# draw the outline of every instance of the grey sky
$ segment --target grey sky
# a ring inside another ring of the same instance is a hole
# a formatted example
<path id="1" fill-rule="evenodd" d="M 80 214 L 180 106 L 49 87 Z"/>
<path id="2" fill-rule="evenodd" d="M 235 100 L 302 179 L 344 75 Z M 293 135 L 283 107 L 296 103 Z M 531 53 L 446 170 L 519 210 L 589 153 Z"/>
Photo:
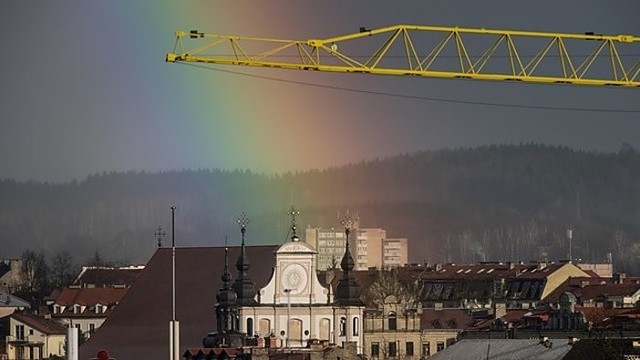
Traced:
<path id="1" fill-rule="evenodd" d="M 163 63 L 163 54 L 172 49 L 174 30 L 195 28 L 215 33 L 292 38 L 328 37 L 356 31 L 360 26 L 377 27 L 399 23 L 548 31 L 640 34 L 639 1 L 401 1 L 326 1 L 307 3 L 292 0 L 263 2 L 170 1 L 138 2 L 121 0 L 105 2 L 64 1 L 2 2 L 0 6 L 0 29 L 4 35 L 0 92 L 0 178 L 66 181 L 102 171 L 159 170 L 194 168 L 246 168 L 269 172 L 324 167 L 426 149 L 502 143 L 536 142 L 599 151 L 616 151 L 624 141 L 640 148 L 640 113 L 613 113 L 520 109 L 460 104 L 348 92 L 291 84 Z M 556 107 L 640 110 L 640 89 L 595 88 L 327 74 L 227 67 L 222 69 L 257 75 L 355 89 L 467 101 Z M 640 49 L 634 48 L 635 59 L 640 58 Z"/>

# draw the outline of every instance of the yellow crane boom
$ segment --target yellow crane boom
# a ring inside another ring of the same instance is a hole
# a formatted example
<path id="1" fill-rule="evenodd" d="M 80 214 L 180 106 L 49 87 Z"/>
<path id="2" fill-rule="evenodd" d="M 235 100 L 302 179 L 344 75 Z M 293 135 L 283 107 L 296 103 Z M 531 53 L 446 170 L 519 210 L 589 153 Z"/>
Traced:
<path id="1" fill-rule="evenodd" d="M 396 25 L 375 29 L 360 28 L 360 32 L 324 39 L 314 39 L 303 41 L 207 34 L 193 30 L 189 32 L 177 31 L 175 50 L 166 55 L 166 62 L 192 62 L 348 73 L 360 73 L 503 81 L 518 81 L 536 83 L 555 83 L 602 86 L 640 87 L 640 37 L 632 35 L 607 35 L 591 33 L 580 34 L 431 26 Z M 187 42 L 199 45 L 187 50 L 185 46 Z"/>

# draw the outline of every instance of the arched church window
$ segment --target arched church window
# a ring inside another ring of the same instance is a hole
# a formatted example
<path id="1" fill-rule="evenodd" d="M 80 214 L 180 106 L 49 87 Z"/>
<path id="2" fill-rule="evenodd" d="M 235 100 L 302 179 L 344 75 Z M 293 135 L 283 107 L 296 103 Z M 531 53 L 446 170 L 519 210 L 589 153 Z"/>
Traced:
<path id="1" fill-rule="evenodd" d="M 397 330 L 397 320 L 395 312 L 390 312 L 388 316 L 388 326 L 389 330 Z"/>
<path id="2" fill-rule="evenodd" d="M 247 318 L 246 323 L 246 332 L 247 336 L 252 336 L 254 332 L 253 319 L 251 318 Z"/>
<path id="3" fill-rule="evenodd" d="M 353 336 L 358 336 L 359 328 L 359 319 L 358 317 L 354 317 L 353 320 Z"/>

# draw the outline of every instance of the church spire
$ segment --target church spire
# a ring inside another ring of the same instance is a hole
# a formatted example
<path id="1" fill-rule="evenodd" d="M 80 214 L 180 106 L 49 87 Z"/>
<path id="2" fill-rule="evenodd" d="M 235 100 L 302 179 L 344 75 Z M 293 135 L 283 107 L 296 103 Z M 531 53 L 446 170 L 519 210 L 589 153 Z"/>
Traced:
<path id="1" fill-rule="evenodd" d="M 232 287 L 237 295 L 239 305 L 244 306 L 250 306 L 256 303 L 255 298 L 257 291 L 256 286 L 247 274 L 250 266 L 249 260 L 246 254 L 245 243 L 246 226 L 250 223 L 249 219 L 244 212 L 243 212 L 237 221 L 240 226 L 242 239 L 240 255 L 236 263 L 236 268 L 238 271 L 238 276 Z"/>
<path id="2" fill-rule="evenodd" d="M 238 332 L 238 325 L 237 321 L 238 315 L 238 306 L 236 293 L 230 288 L 229 284 L 231 277 L 228 268 L 228 248 L 225 247 L 224 262 L 224 269 L 221 278 L 223 284 L 216 296 L 217 303 L 215 304 L 216 320 L 216 332 L 210 333 L 203 340 L 203 346 L 206 348 L 230 346 L 237 347 L 242 346 L 244 336 Z"/>
<path id="3" fill-rule="evenodd" d="M 237 295 L 229 286 L 231 276 L 228 270 L 228 248 L 225 248 L 224 263 L 224 269 L 221 278 L 223 285 L 216 297 L 217 302 L 216 307 L 217 331 L 219 333 L 225 333 L 236 330 L 235 323 L 235 319 L 237 315 Z"/>
<path id="4" fill-rule="evenodd" d="M 349 238 L 351 231 L 358 228 L 358 224 L 359 220 L 356 218 L 352 218 L 348 211 L 340 223 L 345 227 L 346 243 L 345 252 L 341 262 L 342 276 L 336 287 L 335 301 L 340 305 L 361 305 L 360 296 L 360 288 L 355 278 L 351 272 L 355 266 L 354 260 L 350 253 Z"/>

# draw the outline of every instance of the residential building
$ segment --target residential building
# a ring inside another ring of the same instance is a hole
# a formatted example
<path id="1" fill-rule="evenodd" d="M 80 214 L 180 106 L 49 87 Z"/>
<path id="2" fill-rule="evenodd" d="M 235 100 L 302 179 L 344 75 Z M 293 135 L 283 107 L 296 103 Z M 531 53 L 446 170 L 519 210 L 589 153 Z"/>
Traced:
<path id="1" fill-rule="evenodd" d="M 354 230 L 356 234 L 356 241 L 350 244 L 350 251 L 355 254 L 354 258 L 356 265 L 355 270 L 366 270 L 370 268 L 382 269 L 403 266 L 408 263 L 408 240 L 404 238 L 387 238 L 386 230 L 379 228 L 359 228 Z M 305 234 L 305 242 L 318 250 L 318 270 L 336 268 L 345 251 L 345 235 L 342 230 L 333 228 L 307 228 Z"/>
<path id="2" fill-rule="evenodd" d="M 613 263 L 577 263 L 576 266 L 578 266 L 581 270 L 586 271 L 593 271 L 598 277 L 607 278 L 611 278 L 613 275 Z"/>
<path id="3" fill-rule="evenodd" d="M 419 303 L 399 301 L 395 295 L 390 295 L 374 307 L 370 307 L 365 310 L 364 323 L 364 357 L 371 359 L 385 359 L 392 358 L 415 359 L 421 358 L 421 350 L 423 346 L 423 339 L 421 329 L 421 323 L 422 309 Z"/>
<path id="4" fill-rule="evenodd" d="M 0 292 L 12 293 L 20 289 L 22 282 L 23 284 L 22 267 L 22 259 L 5 259 L 0 261 Z"/>
<path id="5" fill-rule="evenodd" d="M 457 341 L 461 333 L 474 325 L 475 321 L 468 310 L 462 309 L 423 309 L 421 319 L 422 345 L 421 352 L 422 358 L 432 356 L 442 351 Z"/>
<path id="6" fill-rule="evenodd" d="M 88 338 L 100 327 L 122 299 L 126 293 L 128 289 L 123 287 L 107 287 L 103 288 L 64 288 L 60 293 L 53 303 L 51 317 L 66 327 L 76 327 L 81 335 Z"/>
<path id="7" fill-rule="evenodd" d="M 6 353 L 7 359 L 22 359 L 26 360 L 47 358 L 54 355 L 63 357 L 65 354 L 65 344 L 67 329 L 56 322 L 42 317 L 24 312 L 16 312 L 9 317 L 9 334 L 6 338 Z"/>
<path id="8" fill-rule="evenodd" d="M 27 310 L 31 308 L 31 304 L 25 300 L 13 295 L 6 293 L 0 293 L 0 318 L 10 315 L 17 311 L 22 311 Z"/>
<path id="9" fill-rule="evenodd" d="M 449 264 L 438 264 L 415 269 L 416 275 L 424 285 L 423 298 L 424 306 L 428 308 L 450 308 L 493 309 L 495 299 L 504 299 L 508 309 L 520 308 L 524 309 L 535 308 L 540 305 L 548 295 L 570 277 L 588 277 L 589 275 L 571 263 L 515 263 L 485 262 L 478 264 L 463 265 Z"/>

